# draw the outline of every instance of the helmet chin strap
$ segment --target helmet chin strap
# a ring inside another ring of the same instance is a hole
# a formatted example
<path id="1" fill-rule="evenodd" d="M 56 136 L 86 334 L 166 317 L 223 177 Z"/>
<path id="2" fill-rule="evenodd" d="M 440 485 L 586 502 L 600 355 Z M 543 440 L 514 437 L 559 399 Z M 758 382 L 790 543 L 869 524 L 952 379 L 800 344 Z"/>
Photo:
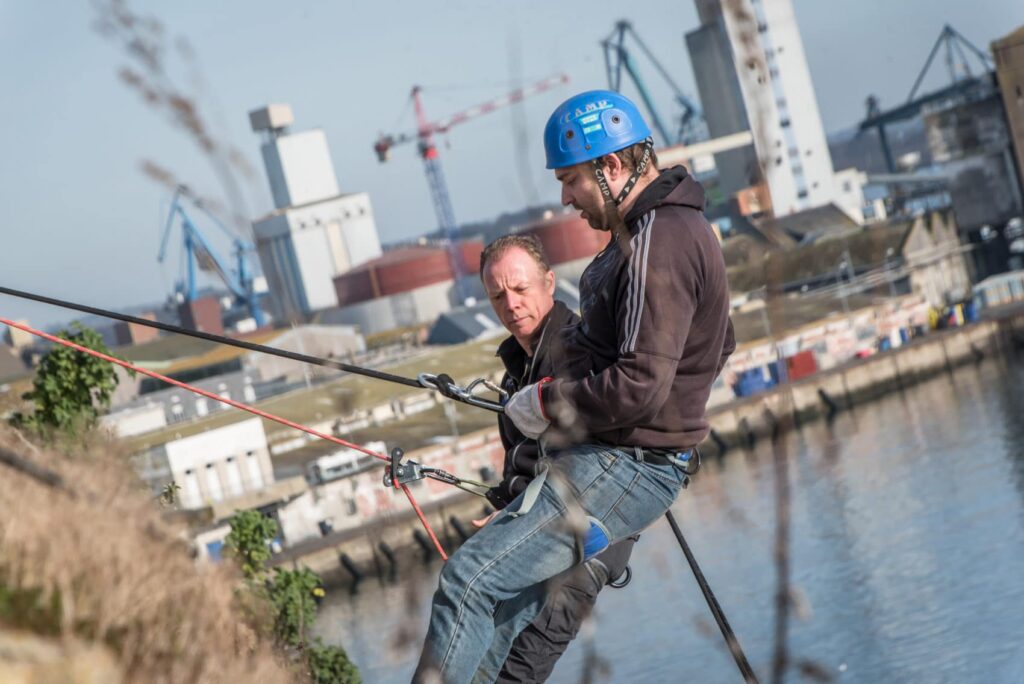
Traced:
<path id="1" fill-rule="evenodd" d="M 603 211 L 605 225 L 616 237 L 624 254 L 628 257 L 632 252 L 629 242 L 629 231 L 618 208 L 634 188 L 636 184 L 646 171 L 650 161 L 653 148 L 653 139 L 649 137 L 644 142 L 642 157 L 618 194 L 613 197 L 600 158 L 590 161 L 600 191 L 604 200 Z"/>

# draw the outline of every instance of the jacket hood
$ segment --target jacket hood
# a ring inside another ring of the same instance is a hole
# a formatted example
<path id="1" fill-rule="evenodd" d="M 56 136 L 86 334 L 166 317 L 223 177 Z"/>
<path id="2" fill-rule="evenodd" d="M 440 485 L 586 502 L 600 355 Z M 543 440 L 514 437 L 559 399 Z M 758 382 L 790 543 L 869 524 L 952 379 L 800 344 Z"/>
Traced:
<path id="1" fill-rule="evenodd" d="M 683 206 L 703 211 L 706 200 L 704 190 L 700 183 L 693 178 L 683 166 L 679 165 L 661 172 L 657 179 L 644 188 L 625 218 L 626 226 L 632 225 L 643 215 L 660 206 L 671 205 Z"/>

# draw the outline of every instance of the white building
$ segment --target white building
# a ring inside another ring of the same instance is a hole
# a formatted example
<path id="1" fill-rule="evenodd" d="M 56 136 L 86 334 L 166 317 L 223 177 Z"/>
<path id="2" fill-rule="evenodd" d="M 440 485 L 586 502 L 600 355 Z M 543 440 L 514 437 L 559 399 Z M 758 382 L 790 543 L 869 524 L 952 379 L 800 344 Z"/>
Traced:
<path id="1" fill-rule="evenodd" d="M 261 150 L 275 206 L 274 211 L 253 223 L 260 260 L 270 288 L 272 313 L 278 321 L 294 320 L 313 311 L 335 306 L 337 301 L 332 278 L 382 254 L 368 193 L 342 194 L 339 189 L 325 134 L 320 128 L 291 134 L 288 129 L 294 120 L 290 107 L 279 103 L 249 112 L 252 129 L 265 135 Z"/>
<path id="2" fill-rule="evenodd" d="M 179 500 L 181 509 L 194 509 L 212 505 L 259 491 L 274 483 L 274 475 L 261 418 L 251 418 L 165 443 L 135 459 L 140 475 L 157 490 L 162 482 L 172 481 L 180 487 Z"/>
<path id="3" fill-rule="evenodd" d="M 703 27 L 687 35 L 687 42 L 710 134 L 715 138 L 749 129 L 754 137 L 753 146 L 715 155 L 723 191 L 728 194 L 765 180 L 776 217 L 830 203 L 835 199 L 832 163 L 791 0 L 695 0 Z"/>
<path id="4" fill-rule="evenodd" d="M 161 403 L 144 403 L 100 417 L 100 424 L 118 437 L 125 438 L 166 427 L 167 423 L 165 408 Z"/>

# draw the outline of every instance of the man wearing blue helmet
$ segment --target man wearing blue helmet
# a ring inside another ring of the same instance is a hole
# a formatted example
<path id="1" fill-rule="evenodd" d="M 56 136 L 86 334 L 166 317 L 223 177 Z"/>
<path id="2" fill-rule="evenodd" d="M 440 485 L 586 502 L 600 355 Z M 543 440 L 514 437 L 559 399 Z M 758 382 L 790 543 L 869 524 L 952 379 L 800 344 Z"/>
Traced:
<path id="1" fill-rule="evenodd" d="M 548 166 L 562 186 L 562 204 L 574 206 L 594 229 L 610 231 L 614 237 L 586 268 L 580 281 L 581 322 L 561 330 L 558 375 L 521 388 L 505 405 L 505 412 L 522 434 L 546 444 L 546 468 L 518 497 L 460 549 L 443 568 L 433 604 L 429 630 L 416 677 L 420 681 L 467 682 L 491 679 L 490 663 L 502 661 L 515 634 L 531 622 L 545 602 L 545 582 L 594 556 L 613 542 L 635 535 L 665 513 L 697 465 L 696 446 L 709 432 L 704 412 L 711 386 L 734 347 L 725 266 L 718 240 L 703 215 L 704 191 L 682 166 L 658 172 L 649 129 L 635 105 L 619 93 L 591 90 L 568 99 L 549 117 L 544 138 Z"/>

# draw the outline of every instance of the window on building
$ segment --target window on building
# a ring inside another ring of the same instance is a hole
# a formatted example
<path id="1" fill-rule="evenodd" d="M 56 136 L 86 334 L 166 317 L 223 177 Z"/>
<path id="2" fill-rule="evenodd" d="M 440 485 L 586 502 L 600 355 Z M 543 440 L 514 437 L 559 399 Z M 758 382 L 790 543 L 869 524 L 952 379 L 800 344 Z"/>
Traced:
<path id="1" fill-rule="evenodd" d="M 249 476 L 249 480 L 253 490 L 262 488 L 264 484 L 263 474 L 257 457 L 254 451 L 249 451 L 246 456 L 247 466 Z"/>
<path id="2" fill-rule="evenodd" d="M 244 397 L 247 402 L 252 402 L 256 400 L 256 392 L 254 388 L 251 384 L 246 384 L 243 391 Z"/>
<path id="3" fill-rule="evenodd" d="M 852 185 L 850 181 L 844 181 L 843 186 L 842 184 L 842 189 L 844 193 L 850 193 L 852 190 Z"/>
<path id="4" fill-rule="evenodd" d="M 217 502 L 224 498 L 223 490 L 219 474 L 214 463 L 210 463 L 206 465 L 206 476 L 207 490 L 212 501 Z"/>
<path id="5" fill-rule="evenodd" d="M 185 419 L 183 406 L 179 403 L 174 403 L 171 407 L 171 422 L 174 423 L 182 421 Z"/>
<path id="6" fill-rule="evenodd" d="M 240 471 L 237 460 L 233 456 L 227 458 L 225 466 L 227 478 L 227 487 L 229 495 L 233 497 L 240 496 L 243 492 L 243 485 Z"/>
<path id="7" fill-rule="evenodd" d="M 193 507 L 199 507 L 202 503 L 202 497 L 196 473 L 191 469 L 184 470 L 184 481 L 183 488 L 182 503 L 186 508 Z"/>
<path id="8" fill-rule="evenodd" d="M 196 399 L 195 404 L 195 409 L 197 416 L 201 417 L 207 415 L 208 411 L 208 403 L 207 399 L 202 397 Z"/>
<path id="9" fill-rule="evenodd" d="M 797 197 L 800 199 L 804 199 L 804 198 L 808 197 L 808 192 L 806 189 L 802 189 L 797 193 Z"/>
<path id="10" fill-rule="evenodd" d="M 219 396 L 224 399 L 230 400 L 231 396 L 230 392 L 224 391 L 219 393 L 218 397 Z M 222 410 L 227 410 L 231 408 L 230 404 L 220 402 L 220 406 Z"/>
<path id="11" fill-rule="evenodd" d="M 784 128 L 790 127 L 791 123 L 791 122 L 789 118 L 784 118 L 780 120 L 780 126 Z"/>

